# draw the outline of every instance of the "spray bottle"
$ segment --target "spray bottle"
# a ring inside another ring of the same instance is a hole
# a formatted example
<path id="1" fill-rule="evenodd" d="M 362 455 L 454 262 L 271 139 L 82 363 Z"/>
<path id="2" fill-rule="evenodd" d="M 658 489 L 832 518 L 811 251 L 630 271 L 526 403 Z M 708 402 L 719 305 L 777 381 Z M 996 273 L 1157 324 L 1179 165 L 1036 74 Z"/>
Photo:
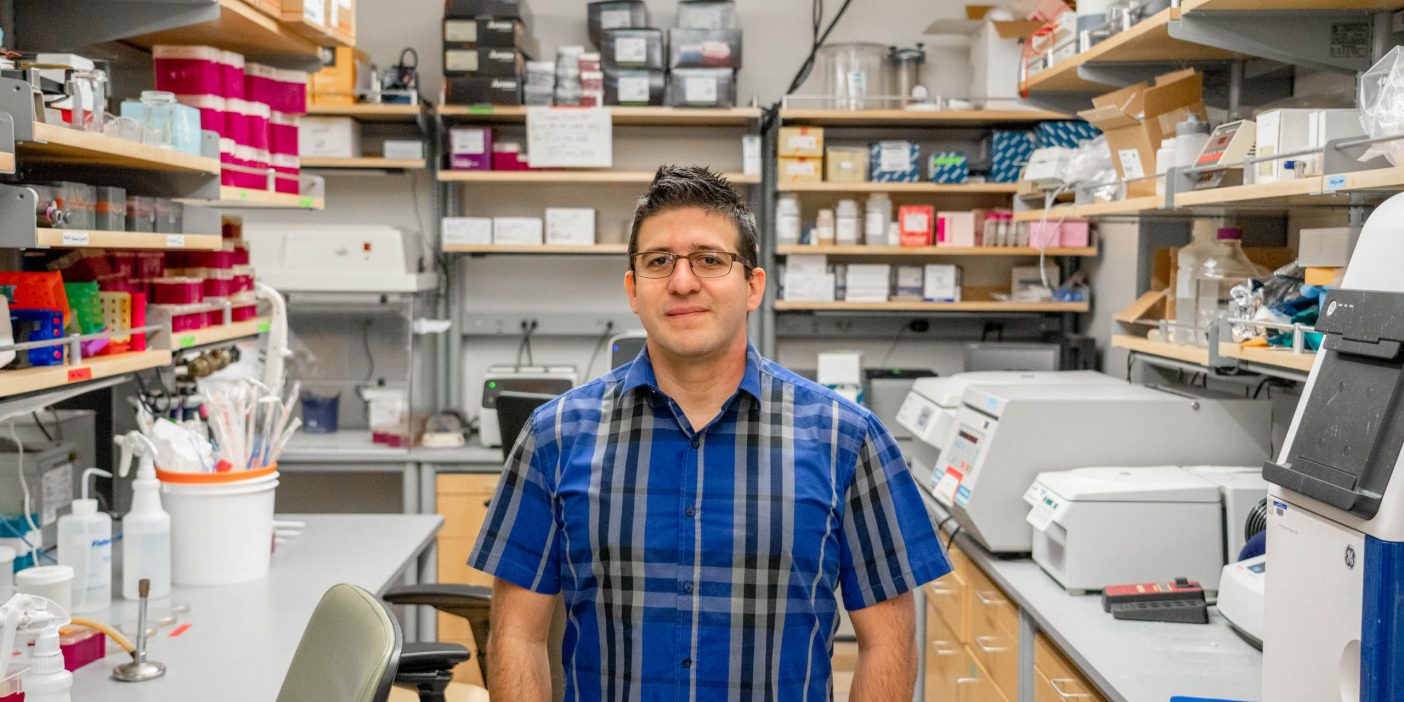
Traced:
<path id="1" fill-rule="evenodd" d="M 74 574 L 71 603 L 74 614 L 104 610 L 110 605 L 112 574 L 111 566 L 112 522 L 108 514 L 99 512 L 97 500 L 89 497 L 89 479 L 93 474 L 111 478 L 113 474 L 97 468 L 89 468 L 82 474 L 82 498 L 72 502 L 72 512 L 58 519 L 58 563 L 74 567 Z"/>
<path id="2" fill-rule="evenodd" d="M 15 646 L 16 635 L 21 632 L 35 639 L 28 670 L 21 678 L 25 702 L 71 702 L 72 674 L 65 670 L 59 639 L 59 628 L 71 622 L 70 615 L 55 603 L 45 598 L 19 593 L 0 606 L 0 661 L 0 680 L 5 676 L 5 670 Z"/>
<path id="3" fill-rule="evenodd" d="M 146 579 L 150 581 L 150 597 L 158 599 L 169 596 L 171 587 L 171 517 L 162 508 L 159 495 L 159 482 L 156 477 L 154 465 L 156 449 L 152 441 L 140 432 L 134 431 L 113 439 L 121 448 L 119 475 L 126 478 L 134 455 L 141 459 L 133 485 L 133 501 L 131 510 L 123 519 L 123 597 L 132 600 L 139 599 L 139 581 Z"/>

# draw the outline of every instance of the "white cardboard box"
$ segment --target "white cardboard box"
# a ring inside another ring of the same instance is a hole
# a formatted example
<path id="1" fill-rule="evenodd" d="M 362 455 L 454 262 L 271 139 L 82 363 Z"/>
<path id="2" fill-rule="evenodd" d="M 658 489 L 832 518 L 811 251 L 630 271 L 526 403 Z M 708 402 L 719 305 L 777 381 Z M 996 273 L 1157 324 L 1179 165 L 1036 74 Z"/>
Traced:
<path id="1" fill-rule="evenodd" d="M 1256 156 L 1263 157 L 1303 150 L 1310 145 L 1309 123 L 1311 114 L 1315 111 L 1308 109 L 1275 109 L 1257 115 Z M 1264 184 L 1296 179 L 1296 171 L 1284 169 L 1286 161 L 1297 161 L 1301 158 L 1260 161 L 1254 165 L 1254 182 Z"/>
<path id="2" fill-rule="evenodd" d="M 493 243 L 493 222 L 491 218 L 479 217 L 443 217 L 441 224 L 443 243 L 447 245 L 489 245 Z"/>
<path id="3" fill-rule="evenodd" d="M 819 273 L 795 272 L 787 269 L 784 275 L 784 299 L 788 301 L 801 302 L 835 302 L 836 278 L 835 273 Z"/>
<path id="4" fill-rule="evenodd" d="M 1348 265 L 1360 234 L 1360 230 L 1348 227 L 1333 227 L 1331 228 L 1301 229 L 1299 237 L 1299 246 L 1298 265 L 1302 267 L 1343 268 Z"/>
<path id="5" fill-rule="evenodd" d="M 1321 109 L 1314 112 L 1309 118 L 1309 147 L 1314 148 L 1325 147 L 1329 141 L 1364 136 L 1364 130 L 1360 122 L 1360 111 L 1356 109 Z M 1323 157 L 1319 154 L 1308 157 L 1307 175 L 1323 175 Z"/>
<path id="6" fill-rule="evenodd" d="M 975 211 L 957 211 L 953 212 L 937 212 L 938 246 L 972 248 L 976 246 L 976 239 L 977 217 L 983 220 L 983 214 Z"/>
<path id="7" fill-rule="evenodd" d="M 816 381 L 823 385 L 861 385 L 863 380 L 862 363 L 862 353 L 857 351 L 837 351 L 818 353 Z"/>
<path id="8" fill-rule="evenodd" d="M 526 246 L 543 244 L 543 219 L 534 217 L 493 217 L 493 243 L 497 245 L 503 245 Z"/>
<path id="9" fill-rule="evenodd" d="M 923 297 L 926 301 L 941 302 L 957 302 L 961 300 L 961 271 L 959 266 L 948 264 L 926 264 L 924 272 Z"/>
<path id="10" fill-rule="evenodd" d="M 546 208 L 546 244 L 551 245 L 592 245 L 596 243 L 596 210 L 592 208 Z"/>
<path id="11" fill-rule="evenodd" d="M 383 143 L 383 156 L 387 159 L 416 159 L 421 160 L 425 158 L 423 142 L 418 140 L 387 139 Z"/>
<path id="12" fill-rule="evenodd" d="M 305 116 L 301 118 L 299 132 L 299 156 L 304 157 L 343 158 L 355 158 L 360 156 L 360 142 L 361 132 L 359 123 L 348 117 L 317 117 Z"/>

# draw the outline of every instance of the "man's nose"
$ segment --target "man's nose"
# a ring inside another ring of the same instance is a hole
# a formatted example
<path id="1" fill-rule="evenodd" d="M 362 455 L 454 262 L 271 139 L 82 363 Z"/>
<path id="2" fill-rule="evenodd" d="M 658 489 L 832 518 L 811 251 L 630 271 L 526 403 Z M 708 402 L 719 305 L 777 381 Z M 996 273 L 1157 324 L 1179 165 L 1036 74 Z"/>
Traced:
<path id="1" fill-rule="evenodd" d="M 669 288 L 672 293 L 683 294 L 693 292 L 700 288 L 700 281 L 691 269 L 691 263 L 689 259 L 681 257 L 676 260 L 673 273 L 669 280 Z"/>

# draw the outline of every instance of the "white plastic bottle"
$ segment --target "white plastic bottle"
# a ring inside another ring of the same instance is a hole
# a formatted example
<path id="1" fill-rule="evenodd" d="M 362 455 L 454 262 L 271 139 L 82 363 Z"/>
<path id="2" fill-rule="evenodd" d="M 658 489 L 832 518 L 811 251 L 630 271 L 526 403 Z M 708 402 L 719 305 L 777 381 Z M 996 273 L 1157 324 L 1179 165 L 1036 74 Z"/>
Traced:
<path id="1" fill-rule="evenodd" d="M 58 563 L 75 569 L 72 587 L 71 612 L 86 613 L 106 609 L 111 601 L 112 569 L 111 565 L 112 523 L 108 514 L 98 512 L 97 500 L 88 497 L 90 475 L 99 475 L 110 478 L 112 473 L 96 468 L 90 468 L 83 472 L 82 498 L 72 502 L 72 512 L 58 519 Z"/>
<path id="2" fill-rule="evenodd" d="M 836 208 L 835 231 L 835 243 L 844 247 L 859 244 L 859 215 L 856 201 L 851 199 L 844 199 L 839 201 Z"/>
<path id="3" fill-rule="evenodd" d="M 1193 222 L 1191 242 L 1176 253 L 1177 268 L 1175 286 L 1175 326 L 1172 330 L 1172 338 L 1167 340 L 1186 345 L 1203 345 L 1205 336 L 1195 328 L 1199 325 L 1198 314 L 1197 283 L 1200 267 L 1214 254 L 1217 244 L 1215 240 L 1215 223 L 1211 220 L 1200 219 Z"/>
<path id="4" fill-rule="evenodd" d="M 149 597 L 157 599 L 169 596 L 171 588 L 171 517 L 161 507 L 158 482 L 154 467 L 155 447 L 149 439 L 139 432 L 131 432 L 114 440 L 123 448 L 119 474 L 124 477 L 129 471 L 133 453 L 141 458 L 136 478 L 133 482 L 133 507 L 123 519 L 123 597 L 132 600 L 139 599 L 138 584 L 141 579 L 150 580 Z"/>
<path id="5" fill-rule="evenodd" d="M 1181 168 L 1192 167 L 1209 139 L 1210 133 L 1209 125 L 1205 122 L 1199 120 L 1196 115 L 1191 114 L 1176 126 L 1175 149 L 1175 158 L 1174 165 Z"/>
<path id="6" fill-rule="evenodd" d="M 799 203 L 795 195 L 784 195 L 778 199 L 776 209 L 776 227 L 777 239 L 780 244 L 798 244 L 800 240 L 801 224 Z"/>
<path id="7" fill-rule="evenodd" d="M 1167 190 L 1166 175 L 1169 169 L 1175 165 L 1175 155 L 1176 137 L 1163 139 L 1156 153 L 1155 171 L 1157 176 L 1156 185 L 1156 192 L 1157 196 L 1163 196 Z"/>
<path id="8" fill-rule="evenodd" d="M 835 219 L 833 210 L 827 209 L 822 209 L 818 211 L 816 221 L 815 234 L 810 243 L 816 245 L 834 245 L 836 233 L 835 226 Z"/>
<path id="9" fill-rule="evenodd" d="M 25 702 L 71 702 L 72 674 L 65 669 L 59 639 L 57 626 L 46 629 L 36 637 L 32 654 L 29 661 L 29 668 L 22 678 Z"/>
<path id="10" fill-rule="evenodd" d="M 864 241 L 866 245 L 875 246 L 884 246 L 888 245 L 887 236 L 887 229 L 892 217 L 892 201 L 885 193 L 879 193 L 871 196 L 865 201 L 864 233 Z"/>

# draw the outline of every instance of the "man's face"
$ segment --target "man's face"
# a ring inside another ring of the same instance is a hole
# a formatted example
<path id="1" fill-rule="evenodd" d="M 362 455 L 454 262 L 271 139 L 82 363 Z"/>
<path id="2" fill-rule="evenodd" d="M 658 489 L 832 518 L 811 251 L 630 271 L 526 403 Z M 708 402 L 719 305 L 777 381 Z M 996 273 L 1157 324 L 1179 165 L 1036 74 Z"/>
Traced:
<path id="1" fill-rule="evenodd" d="M 759 307 L 764 292 L 765 272 L 757 267 L 747 279 L 745 267 L 739 259 L 725 276 L 712 278 L 695 276 L 689 260 L 678 258 L 670 278 L 641 278 L 632 270 L 625 275 L 625 286 L 632 310 L 638 315 L 648 335 L 650 346 L 679 358 L 701 358 L 721 352 L 746 336 L 746 315 Z M 683 255 L 698 251 L 715 251 L 738 253 L 739 233 L 735 225 L 724 215 L 694 207 L 686 207 L 666 211 L 644 220 L 638 230 L 637 252 L 660 251 Z"/>

